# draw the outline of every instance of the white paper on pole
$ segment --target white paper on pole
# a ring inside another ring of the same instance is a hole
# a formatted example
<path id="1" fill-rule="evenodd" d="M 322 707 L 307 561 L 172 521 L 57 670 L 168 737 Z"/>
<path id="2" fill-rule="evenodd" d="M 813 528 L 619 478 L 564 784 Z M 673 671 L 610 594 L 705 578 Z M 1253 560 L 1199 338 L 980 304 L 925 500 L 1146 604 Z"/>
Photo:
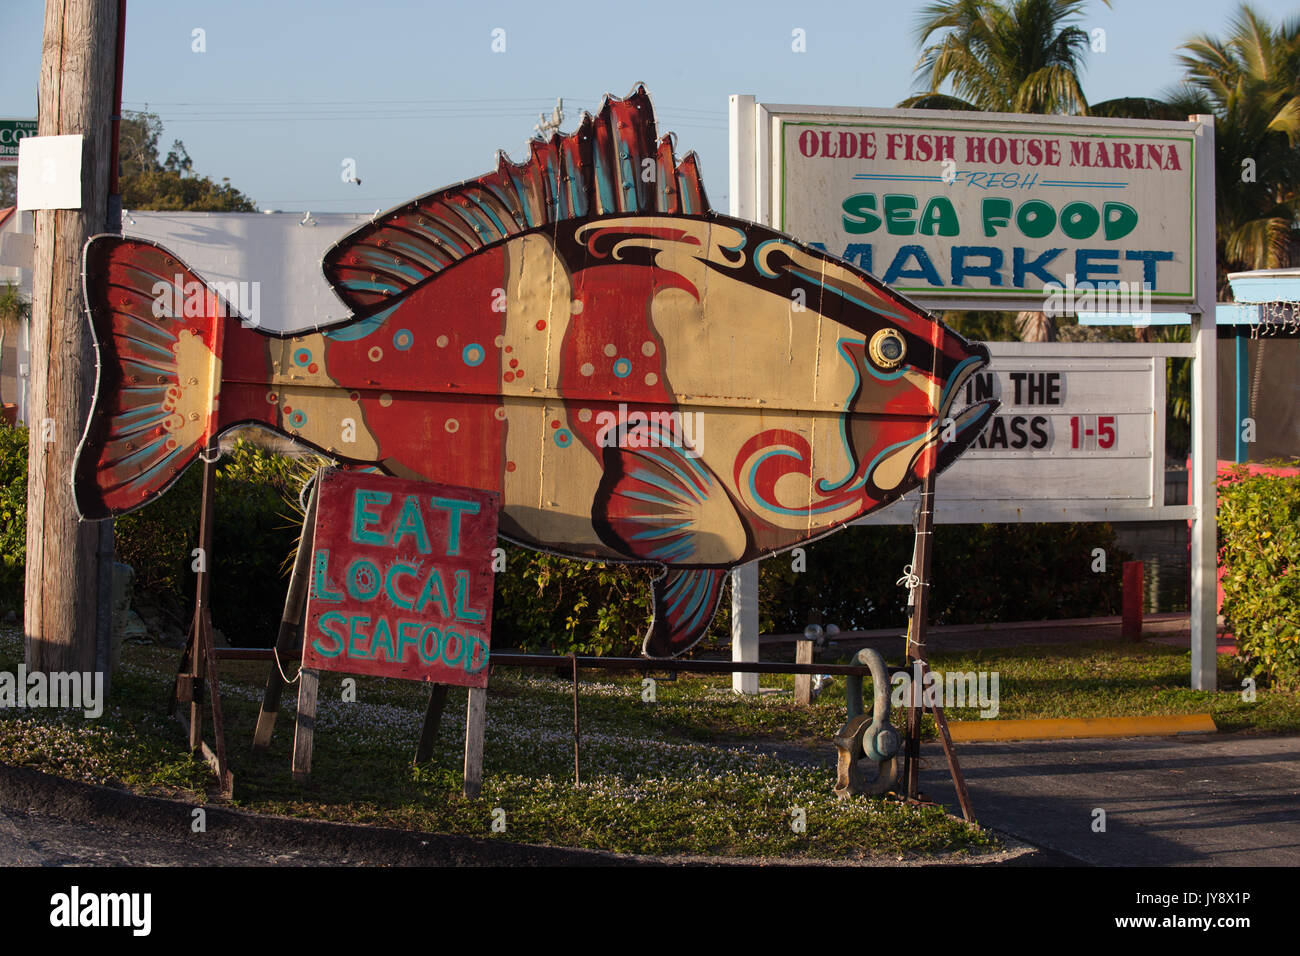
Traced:
<path id="1" fill-rule="evenodd" d="M 81 172 L 84 136 L 72 135 L 27 137 L 19 142 L 17 205 L 19 210 L 66 209 L 80 209 L 82 204 Z"/>

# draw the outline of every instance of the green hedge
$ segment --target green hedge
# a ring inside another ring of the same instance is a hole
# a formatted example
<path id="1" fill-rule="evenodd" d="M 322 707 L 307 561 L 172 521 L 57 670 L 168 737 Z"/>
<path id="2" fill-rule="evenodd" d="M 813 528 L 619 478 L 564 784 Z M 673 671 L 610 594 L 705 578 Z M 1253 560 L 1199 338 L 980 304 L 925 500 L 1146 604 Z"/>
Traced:
<path id="1" fill-rule="evenodd" d="M 493 615 L 493 645 L 517 646 L 528 650 L 586 654 L 615 654 L 638 653 L 650 616 L 650 570 L 641 566 L 589 564 L 506 544 L 506 571 L 496 575 Z"/>
<path id="2" fill-rule="evenodd" d="M 940 525 L 935 528 L 930 622 L 936 624 L 968 624 L 1097 616 L 1119 613 L 1122 562 L 1129 556 L 1117 549 L 1113 529 L 1105 524 L 987 524 L 983 525 Z M 783 634 L 802 631 L 812 610 L 822 611 L 824 621 L 848 630 L 906 626 L 907 590 L 897 583 L 912 558 L 914 531 L 906 526 L 854 526 L 806 547 L 806 571 L 794 572 L 791 554 L 763 561 L 760 574 L 761 590 L 772 627 Z M 1093 572 L 1093 551 L 1100 547 L 1105 553 L 1105 571 Z"/>
<path id="3" fill-rule="evenodd" d="M 295 512 L 298 489 L 315 467 L 311 459 L 294 459 L 272 454 L 246 441 L 240 441 L 218 462 L 211 586 L 213 623 L 235 647 L 267 645 L 274 639 L 287 585 L 286 559 L 295 548 L 302 518 Z M 189 621 L 194 595 L 193 551 L 197 546 L 202 469 L 192 466 L 167 493 L 138 511 L 115 520 L 117 559 L 135 569 L 134 603 L 158 606 L 179 621 Z M 0 609 L 22 609 L 26 518 L 27 430 L 20 428 L 0 428 L 0 592 Z"/>
<path id="4" fill-rule="evenodd" d="M 0 425 L 0 617 L 14 611 L 21 619 L 24 597 L 27 497 L 28 430 Z"/>
<path id="5" fill-rule="evenodd" d="M 296 501 L 300 487 L 314 471 L 318 460 L 290 458 L 271 453 L 240 439 L 217 464 L 211 587 L 213 623 L 233 646 L 268 646 L 274 640 L 287 589 L 288 559 L 295 549 L 302 522 Z M 117 558 L 135 569 L 135 600 L 146 599 L 171 609 L 175 615 L 187 621 L 192 611 L 195 587 L 193 550 L 197 549 L 202 485 L 202 467 L 191 467 L 171 490 L 144 508 L 115 520 Z"/>
<path id="6" fill-rule="evenodd" d="M 1109 525 L 955 525 L 936 528 L 932 622 L 954 624 L 1093 616 L 1118 613 L 1121 560 Z M 235 646 L 265 646 L 272 642 L 283 605 L 289 562 L 301 524 L 296 495 L 317 461 L 281 457 L 242 440 L 219 462 L 212 586 L 214 623 Z M 587 564 L 506 545 L 506 571 L 496 575 L 493 638 L 498 646 L 597 654 L 637 654 L 650 618 L 650 570 L 642 566 Z M 896 583 L 911 558 L 913 535 L 909 527 L 852 527 L 805 548 L 800 572 L 791 553 L 760 564 L 760 628 L 765 632 L 801 632 L 813 613 L 845 630 L 905 626 L 906 591 Z M 135 602 L 159 604 L 184 621 L 192 610 L 194 580 L 191 551 L 197 546 L 201 469 L 192 467 L 165 496 L 116 522 L 118 559 L 135 568 Z M 0 607 L 22 608 L 26 505 L 26 430 L 0 428 Z M 729 601 L 725 596 L 706 643 L 725 647 L 730 635 Z M 1092 551 L 1100 546 L 1107 554 L 1105 573 L 1092 572 Z"/>
<path id="7" fill-rule="evenodd" d="M 1033 524 L 1025 525 L 947 525 L 936 527 L 931 622 L 944 625 L 1099 616 L 1119 613 L 1122 561 L 1129 557 L 1117 549 L 1112 527 L 1098 524 Z M 506 573 L 497 575 L 494 640 L 533 649 L 612 654 L 637 653 L 649 621 L 649 571 L 642 567 L 589 565 L 510 548 Z M 760 629 L 766 633 L 799 633 L 814 612 L 843 629 L 905 628 L 907 591 L 896 583 L 911 560 L 914 536 L 911 527 L 852 527 L 806 547 L 798 570 L 793 552 L 760 563 Z M 706 642 L 722 647 L 730 641 L 730 602 L 725 595 Z M 1106 552 L 1106 571 L 1093 573 L 1093 551 L 1100 547 Z"/>
<path id="8" fill-rule="evenodd" d="M 1251 476 L 1242 468 L 1220 481 L 1218 519 L 1219 563 L 1223 569 L 1223 615 L 1237 642 L 1241 672 L 1283 688 L 1300 689 L 1300 477 Z"/>

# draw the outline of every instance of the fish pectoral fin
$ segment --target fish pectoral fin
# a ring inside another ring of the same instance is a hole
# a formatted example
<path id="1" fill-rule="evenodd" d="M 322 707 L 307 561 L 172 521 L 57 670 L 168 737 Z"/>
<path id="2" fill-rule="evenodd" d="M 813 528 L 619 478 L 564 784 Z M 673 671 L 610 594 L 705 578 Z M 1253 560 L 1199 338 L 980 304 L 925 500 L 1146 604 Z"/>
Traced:
<path id="1" fill-rule="evenodd" d="M 648 429 L 644 434 L 634 430 L 623 436 L 620 445 L 609 445 L 604 448 L 604 473 L 593 503 L 592 521 L 603 542 L 629 556 L 666 565 L 726 565 L 740 560 L 748 547 L 745 527 L 733 501 L 712 471 L 687 449 Z"/>
<path id="2" fill-rule="evenodd" d="M 672 569 L 652 583 L 654 616 L 643 646 L 645 656 L 661 658 L 678 656 L 688 650 L 703 637 L 714 617 L 728 572 L 724 569 Z"/>

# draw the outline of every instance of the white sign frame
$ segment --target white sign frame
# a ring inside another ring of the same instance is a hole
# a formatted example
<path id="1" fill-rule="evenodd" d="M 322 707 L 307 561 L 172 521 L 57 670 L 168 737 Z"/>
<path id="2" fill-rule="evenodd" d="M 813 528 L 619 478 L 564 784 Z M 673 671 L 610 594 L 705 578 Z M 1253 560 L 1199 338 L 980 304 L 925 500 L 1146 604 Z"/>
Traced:
<path id="1" fill-rule="evenodd" d="M 1151 312 L 1181 312 L 1191 318 L 1191 345 L 1135 345 L 1149 356 L 1192 357 L 1192 437 L 1191 505 L 1125 510 L 1125 520 L 1163 520 L 1187 516 L 1191 526 L 1191 687 L 1199 690 L 1216 690 L 1218 657 L 1216 644 L 1217 480 L 1216 312 L 1215 121 L 1213 115 L 1197 115 L 1167 128 L 1190 130 L 1197 142 L 1193 181 L 1193 301 L 1183 303 L 1151 302 Z M 773 226 L 774 170 L 773 139 L 774 117 L 888 115 L 904 111 L 760 103 L 751 95 L 732 95 L 729 100 L 730 154 L 729 213 L 736 217 Z M 758 661 L 758 570 L 756 561 L 733 571 L 732 652 L 734 661 Z M 919 303 L 935 309 L 1021 308 L 1016 302 L 992 303 L 985 298 L 910 295 Z M 1049 125 L 1131 126 L 1136 131 L 1166 126 L 1146 121 L 1098 120 L 1085 117 L 1042 117 L 1036 121 Z M 906 111 L 939 122 L 955 118 L 967 124 L 982 114 L 935 111 Z M 758 693 L 757 675 L 735 674 L 732 687 L 738 693 Z M 1085 512 L 1073 511 L 1055 520 L 1120 520 L 1117 514 L 1099 518 Z M 1017 123 L 1035 123 L 1035 117 L 1012 116 Z M 995 122 L 1006 121 L 1008 114 L 992 114 Z"/>
<path id="2" fill-rule="evenodd" d="M 1138 411 L 1143 416 L 1149 415 L 1144 471 L 1144 498 L 1131 497 L 1107 504 L 1097 497 L 1029 495 L 985 500 L 945 497 L 944 489 L 971 456 L 988 456 L 974 446 L 936 482 L 935 522 L 945 524 L 980 523 L 1024 523 L 1035 522 L 1187 520 L 1195 516 L 1192 506 L 1164 501 L 1165 393 L 1165 358 L 1173 357 L 1192 358 L 1192 345 L 1183 343 L 1128 344 L 1124 343 L 1039 343 L 987 342 L 992 355 L 991 370 L 997 370 L 1008 360 L 1033 358 L 1061 369 L 1096 372 L 1099 366 L 1112 363 L 1132 372 L 1141 371 L 1147 379 Z M 913 524 L 918 493 L 914 490 L 892 505 L 853 523 L 862 525 Z M 1079 412 L 1115 412 L 1133 417 L 1135 410 L 1112 405 L 1107 408 L 1073 409 Z M 1065 409 L 1052 412 L 1057 417 L 1068 413 Z M 1003 410 L 1011 406 L 1004 398 Z"/>
<path id="3" fill-rule="evenodd" d="M 754 103 L 754 133 L 758 141 L 755 160 L 760 181 L 755 185 L 766 192 L 764 224 L 795 235 L 799 232 L 783 220 L 783 128 L 808 124 L 871 124 L 877 129 L 897 124 L 900 128 L 921 127 L 967 132 L 986 130 L 991 134 L 1077 136 L 1112 138 L 1128 131 L 1134 139 L 1184 140 L 1190 143 L 1191 163 L 1185 175 L 1194 190 L 1205 157 L 1198 122 L 1157 121 L 956 111 L 831 107 Z M 1013 310 L 1043 308 L 1044 295 L 1040 288 L 1027 289 L 1025 293 L 973 291 L 968 295 L 903 286 L 896 282 L 892 285 L 908 298 L 933 310 L 992 309 Z M 1184 312 L 1197 300 L 1198 280 L 1194 261 L 1188 264 L 1188 289 L 1171 299 L 1158 291 L 1151 296 L 1150 312 Z M 1197 229 L 1194 191 L 1184 211 L 1188 218 L 1185 252 L 1193 258 L 1197 247 Z M 873 274 L 884 279 L 886 262 L 874 263 Z M 938 160 L 927 164 L 915 163 L 916 168 L 940 168 Z M 995 242 L 985 237 L 971 237 L 971 242 Z M 805 242 L 821 238 L 799 235 Z M 839 255 L 839 250 L 827 248 L 831 255 Z M 1052 267 L 1064 272 L 1066 265 Z"/>

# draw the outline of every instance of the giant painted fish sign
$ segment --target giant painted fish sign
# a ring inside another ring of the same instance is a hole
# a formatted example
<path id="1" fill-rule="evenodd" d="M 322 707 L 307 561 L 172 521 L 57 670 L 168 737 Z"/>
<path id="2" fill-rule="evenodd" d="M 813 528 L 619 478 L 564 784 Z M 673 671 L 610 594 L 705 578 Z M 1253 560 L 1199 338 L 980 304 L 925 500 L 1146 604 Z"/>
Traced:
<path id="1" fill-rule="evenodd" d="M 201 279 L 168 251 L 147 241 L 97 236 L 85 248 L 85 292 L 100 365 L 95 401 L 75 469 L 76 502 L 82 517 L 101 518 L 130 511 L 160 495 L 223 431 L 254 422 L 352 467 L 501 493 L 500 531 L 510 541 L 576 558 L 655 565 L 654 619 L 643 649 L 650 656 L 678 655 L 699 640 L 714 615 L 728 568 L 817 539 L 896 499 L 957 457 L 977 436 L 997 403 L 974 404 L 945 424 L 963 381 L 987 362 L 989 354 L 850 264 L 764 227 L 716 214 L 708 205 L 693 152 L 677 163 L 670 135 L 658 139 L 649 96 L 639 85 L 625 100 L 609 98 L 572 133 L 532 142 L 529 161 L 514 165 L 502 154 L 495 172 L 423 196 L 373 219 L 327 251 L 325 276 L 353 315 L 329 327 L 284 333 L 248 326 L 213 292 L 195 296 L 202 308 L 174 308 Z"/>

